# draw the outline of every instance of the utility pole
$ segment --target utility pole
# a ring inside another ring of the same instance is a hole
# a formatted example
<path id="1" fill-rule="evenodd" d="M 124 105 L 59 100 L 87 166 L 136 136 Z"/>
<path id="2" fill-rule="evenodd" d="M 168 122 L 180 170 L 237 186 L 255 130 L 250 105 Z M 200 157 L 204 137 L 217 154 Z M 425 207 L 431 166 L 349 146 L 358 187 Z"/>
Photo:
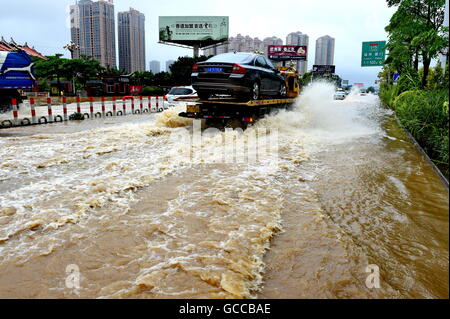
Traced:
<path id="1" fill-rule="evenodd" d="M 198 58 L 199 56 L 199 45 L 194 45 L 193 48 L 194 58 Z"/>

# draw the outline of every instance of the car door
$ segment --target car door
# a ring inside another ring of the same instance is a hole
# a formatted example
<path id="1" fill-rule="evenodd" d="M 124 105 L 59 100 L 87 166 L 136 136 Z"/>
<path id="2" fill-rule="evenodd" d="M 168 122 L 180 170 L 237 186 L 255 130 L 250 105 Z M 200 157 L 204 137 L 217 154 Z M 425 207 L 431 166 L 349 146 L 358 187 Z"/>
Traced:
<path id="1" fill-rule="evenodd" d="M 271 86 L 272 86 L 271 82 L 271 78 L 269 72 L 268 66 L 263 56 L 258 56 L 255 60 L 255 67 L 259 75 L 259 77 L 261 81 L 261 91 L 266 92 L 270 91 Z"/>
<path id="2" fill-rule="evenodd" d="M 279 91 L 281 82 L 279 76 L 275 71 L 276 69 L 272 63 L 268 59 L 264 58 L 268 69 L 269 70 L 268 72 L 270 79 L 269 90 L 273 93 L 275 93 Z"/>

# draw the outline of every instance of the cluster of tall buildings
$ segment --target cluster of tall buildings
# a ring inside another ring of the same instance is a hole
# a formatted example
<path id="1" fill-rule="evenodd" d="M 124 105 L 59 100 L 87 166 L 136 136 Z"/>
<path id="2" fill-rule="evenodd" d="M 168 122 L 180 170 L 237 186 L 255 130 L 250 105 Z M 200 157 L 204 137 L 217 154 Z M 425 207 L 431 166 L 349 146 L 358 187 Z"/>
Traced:
<path id="1" fill-rule="evenodd" d="M 243 36 L 239 34 L 235 37 L 230 37 L 227 43 L 218 45 L 204 50 L 204 55 L 209 56 L 229 52 L 252 52 L 256 51 L 264 53 L 267 57 L 268 53 L 268 45 L 284 45 L 283 40 L 275 36 L 265 38 L 262 40 L 248 36 Z M 335 39 L 327 35 L 316 39 L 315 62 L 316 65 L 334 65 L 334 53 Z M 308 57 L 310 53 L 309 44 L 309 36 L 299 31 L 290 33 L 286 36 L 286 45 L 300 45 L 308 47 Z M 308 69 L 308 58 L 304 61 L 297 61 L 297 67 L 296 67 L 300 74 L 306 73 Z"/>
<path id="2" fill-rule="evenodd" d="M 334 63 L 334 55 L 335 39 L 327 35 L 326 35 L 322 37 L 321 37 L 316 40 L 315 61 L 316 66 L 317 65 L 333 65 Z"/>
<path id="3" fill-rule="evenodd" d="M 140 71 L 145 71 L 145 15 L 130 7 L 130 10 L 126 12 L 119 12 L 118 17 L 118 32 L 119 54 L 119 69 L 129 72 Z"/>
<path id="4" fill-rule="evenodd" d="M 76 4 L 70 6 L 71 34 L 73 45 L 72 52 L 73 58 L 79 58 L 84 55 L 99 61 L 103 66 L 111 68 L 117 67 L 116 54 L 116 32 L 114 6 L 113 0 L 76 0 Z M 118 12 L 118 47 L 119 57 L 118 68 L 130 74 L 136 71 L 145 71 L 146 67 L 145 56 L 145 15 L 130 7 L 129 11 Z M 261 52 L 268 56 L 268 45 L 283 45 L 283 40 L 275 36 L 262 39 L 239 35 L 235 37 L 230 37 L 227 43 L 220 44 L 204 50 L 204 54 L 208 56 L 229 52 Z M 317 39 L 315 51 L 315 65 L 334 65 L 334 53 L 335 39 L 327 35 Z M 308 46 L 308 56 L 311 51 L 309 47 L 309 36 L 299 31 L 287 34 L 286 45 L 301 45 Z M 297 69 L 301 75 L 307 72 L 308 63 L 308 57 L 306 61 L 297 61 Z M 162 71 L 160 61 L 151 61 L 149 67 L 154 74 Z M 170 71 L 170 65 L 174 62 L 171 60 L 166 62 L 165 71 Z"/>
<path id="5" fill-rule="evenodd" d="M 116 54 L 116 46 L 115 17 L 113 0 L 100 0 L 96 1 L 88 0 L 78 0 L 75 5 L 70 6 L 71 34 L 72 42 L 74 43 L 73 58 L 79 58 L 83 55 L 91 57 L 100 62 L 102 66 L 113 68 L 117 67 Z M 118 37 L 119 69 L 129 73 L 137 71 L 145 71 L 145 15 L 136 10 L 131 7 L 129 11 L 118 13 Z"/>
<path id="6" fill-rule="evenodd" d="M 304 34 L 299 31 L 291 33 L 286 36 L 286 45 L 296 45 L 307 46 L 308 48 L 307 52 L 309 56 L 309 36 L 306 34 Z M 296 67 L 299 73 L 303 75 L 303 74 L 307 72 L 308 62 L 307 60 L 303 61 L 297 61 L 297 65 Z"/>
<path id="7" fill-rule="evenodd" d="M 160 61 L 155 60 L 151 60 L 149 64 L 149 70 L 154 74 L 164 71 L 161 69 L 161 65 Z M 172 60 L 167 60 L 165 66 L 165 72 L 170 72 L 170 66 L 176 61 Z"/>

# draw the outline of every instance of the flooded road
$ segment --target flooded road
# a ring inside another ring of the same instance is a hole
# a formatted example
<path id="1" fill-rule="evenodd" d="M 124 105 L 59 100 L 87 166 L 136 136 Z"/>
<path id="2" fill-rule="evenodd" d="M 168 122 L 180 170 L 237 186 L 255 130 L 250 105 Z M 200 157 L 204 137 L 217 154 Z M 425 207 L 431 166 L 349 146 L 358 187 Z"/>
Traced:
<path id="1" fill-rule="evenodd" d="M 284 111 L 266 118 L 244 132 L 232 131 L 203 134 L 200 143 L 192 145 L 186 142 L 192 136 L 191 121 L 177 117 L 178 109 L 170 109 L 159 115 L 142 115 L 133 123 L 119 123 L 109 119 L 68 125 L 58 124 L 1 130 L 0 146 L 0 298 L 448 298 L 448 192 L 434 171 L 397 126 L 391 112 L 382 108 L 375 96 L 350 95 L 345 101 L 332 101 L 333 88 L 323 84 L 316 84 L 306 90 L 291 112 Z M 263 129 L 278 148 L 268 147 L 253 160 L 249 151 L 244 161 L 226 161 L 223 155 L 230 143 L 256 150 L 254 135 L 259 135 Z M 377 265 L 380 271 L 380 288 L 366 288 L 367 265 Z M 67 278 L 74 266 L 79 272 L 79 287 L 68 286 Z M 195 153 L 201 151 L 202 161 L 186 161 L 186 155 Z"/>

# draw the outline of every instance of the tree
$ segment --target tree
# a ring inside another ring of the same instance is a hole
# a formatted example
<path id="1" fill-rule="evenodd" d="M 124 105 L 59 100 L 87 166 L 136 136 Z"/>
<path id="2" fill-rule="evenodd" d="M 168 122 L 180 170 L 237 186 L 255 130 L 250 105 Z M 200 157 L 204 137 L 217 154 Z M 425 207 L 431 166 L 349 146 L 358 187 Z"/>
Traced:
<path id="1" fill-rule="evenodd" d="M 177 61 L 174 62 L 170 67 L 171 73 L 175 82 L 174 84 L 179 85 L 187 85 L 191 84 L 191 78 L 192 68 L 195 63 L 207 60 L 208 58 L 205 56 L 201 56 L 197 58 L 187 57 L 179 57 Z"/>
<path id="2" fill-rule="evenodd" d="M 390 65 L 392 64 L 385 64 L 382 69 L 382 71 L 378 74 L 378 78 L 379 78 L 381 83 L 383 83 L 387 85 L 392 85 L 393 83 L 393 74 L 395 73 L 395 69 Z"/>
<path id="3" fill-rule="evenodd" d="M 61 54 L 57 54 L 54 56 L 49 56 L 47 60 L 40 60 L 42 59 L 35 60 L 35 64 L 34 67 L 36 76 L 42 84 L 42 80 L 51 80 L 56 79 L 57 81 L 58 90 L 61 91 L 61 79 L 65 78 L 66 79 L 72 81 L 76 84 L 77 83 L 84 88 L 88 80 L 100 77 L 101 75 L 106 69 L 101 66 L 99 62 L 89 57 L 83 55 L 81 59 L 63 59 Z"/>
<path id="4" fill-rule="evenodd" d="M 34 67 L 35 73 L 37 78 L 43 78 L 49 80 L 56 79 L 57 81 L 58 91 L 61 91 L 61 78 L 67 75 L 66 71 L 64 67 L 64 60 L 66 59 L 61 59 L 62 54 L 56 54 L 56 55 L 46 57 L 49 59 L 45 60 L 39 59 L 35 61 Z"/>
<path id="5" fill-rule="evenodd" d="M 312 80 L 312 72 L 307 72 L 303 74 L 300 79 L 300 86 L 302 87 L 306 87 Z"/>
<path id="6" fill-rule="evenodd" d="M 106 68 L 102 67 L 98 61 L 86 56 L 82 56 L 81 59 L 68 59 L 64 61 L 63 66 L 66 72 L 67 78 L 79 84 L 79 86 L 84 88 L 88 80 L 100 78 L 107 70 Z"/>
<path id="7" fill-rule="evenodd" d="M 447 88 L 443 85 L 445 85 L 445 74 L 444 70 L 439 63 L 434 68 L 430 68 L 430 71 L 427 80 L 427 84 L 428 84 L 427 88 L 432 89 L 442 89 Z"/>
<path id="8" fill-rule="evenodd" d="M 155 84 L 155 77 L 153 73 L 148 71 L 145 71 L 141 72 L 134 72 L 131 77 L 130 80 L 130 84 L 135 85 L 141 85 L 150 86 Z"/>
<path id="9" fill-rule="evenodd" d="M 100 75 L 103 77 L 104 76 L 116 76 L 125 75 L 126 73 L 124 70 L 120 70 L 116 67 L 110 68 L 112 67 L 108 67 L 103 70 L 102 70 Z"/>
<path id="10" fill-rule="evenodd" d="M 385 62 L 393 67 L 397 72 L 410 74 L 418 71 L 418 65 L 420 60 L 423 65 L 423 73 L 421 81 L 421 88 L 427 87 L 427 80 L 431 61 L 448 46 L 448 28 L 443 27 L 445 0 L 387 0 L 388 6 L 398 6 L 397 10 L 391 18 L 390 23 L 385 29 L 388 33 L 388 42 L 386 47 L 389 49 L 389 56 Z"/>
<path id="11" fill-rule="evenodd" d="M 155 85 L 164 86 L 170 86 L 174 85 L 174 79 L 173 74 L 171 74 L 167 72 L 162 72 L 155 74 L 154 79 L 154 81 Z"/>

